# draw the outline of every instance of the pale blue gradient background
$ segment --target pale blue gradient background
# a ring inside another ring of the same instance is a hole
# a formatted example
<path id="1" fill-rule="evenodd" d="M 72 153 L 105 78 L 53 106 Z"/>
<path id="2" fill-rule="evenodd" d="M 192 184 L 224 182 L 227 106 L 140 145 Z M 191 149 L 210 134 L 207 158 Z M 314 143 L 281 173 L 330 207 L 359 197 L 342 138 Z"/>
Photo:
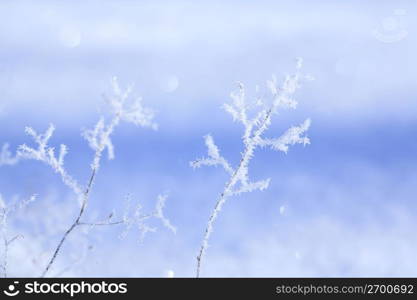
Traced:
<path id="1" fill-rule="evenodd" d="M 252 179 L 272 178 L 268 191 L 245 194 L 228 202 L 218 220 L 202 272 L 202 276 L 417 276 L 416 200 L 417 178 L 417 44 L 416 23 L 417 3 L 413 1 L 244 1 L 38 1 L 18 1 L 2 0 L 0 6 L 0 144 L 8 141 L 13 149 L 30 139 L 23 134 L 27 124 L 43 132 L 51 122 L 58 128 L 51 143 L 68 145 L 67 169 L 81 182 L 87 181 L 92 152 L 80 135 L 80 128 L 93 126 L 104 109 L 101 95 L 109 90 L 109 79 L 115 74 L 123 85 L 135 82 L 135 94 L 142 96 L 146 105 L 155 108 L 160 129 L 156 132 L 126 124 L 119 127 L 113 139 L 117 159 L 103 162 L 89 206 L 90 217 L 105 217 L 112 209 L 123 210 L 123 197 L 128 193 L 150 210 L 158 193 L 169 193 L 166 214 L 178 228 L 176 236 L 155 222 L 159 229 L 139 244 L 135 229 L 123 240 L 117 239 L 122 227 L 93 229 L 88 239 L 81 232 L 74 234 L 61 256 L 55 270 L 58 274 L 90 244 L 94 246 L 82 263 L 67 271 L 63 276 L 164 276 L 167 270 L 173 270 L 176 276 L 194 276 L 195 260 L 207 219 L 227 177 L 221 168 L 190 169 L 188 162 L 206 154 L 202 136 L 211 132 L 225 156 L 235 163 L 242 148 L 239 138 L 243 129 L 221 108 L 238 81 L 245 82 L 250 94 L 274 74 L 280 79 L 295 68 L 295 57 L 304 57 L 304 71 L 316 79 L 305 83 L 297 95 L 299 110 L 284 112 L 276 117 L 267 135 L 276 136 L 310 116 L 313 122 L 309 134 L 313 144 L 306 147 L 293 146 L 287 155 L 266 149 L 258 151 L 250 166 Z M 17 216 L 12 223 L 12 229 L 26 235 L 11 248 L 10 275 L 36 276 L 77 208 L 75 200 L 53 172 L 39 162 L 26 161 L 14 166 L 0 167 L 0 192 L 6 199 L 38 193 L 39 200 Z M 383 35 L 406 31 L 408 36 L 393 43 L 385 43 L 376 37 L 375 30 Z M 390 16 L 399 22 L 389 28 Z M 280 206 L 286 206 L 285 214 L 280 214 Z M 395 15 L 399 8 L 406 14 Z"/>

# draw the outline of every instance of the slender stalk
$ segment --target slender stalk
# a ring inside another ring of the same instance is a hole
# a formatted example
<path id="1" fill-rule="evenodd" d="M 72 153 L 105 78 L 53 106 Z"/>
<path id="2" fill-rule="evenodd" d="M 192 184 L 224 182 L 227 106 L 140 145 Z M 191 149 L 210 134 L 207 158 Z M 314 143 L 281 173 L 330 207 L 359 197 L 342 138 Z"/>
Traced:
<path id="1" fill-rule="evenodd" d="M 83 226 L 81 225 L 90 226 L 101 226 L 112 225 L 116 225 L 123 224 L 124 222 L 122 219 L 121 221 L 109 222 L 101 222 L 95 223 L 83 222 L 79 222 L 78 225 Z"/>
<path id="2" fill-rule="evenodd" d="M 64 234 L 57 246 L 51 258 L 43 272 L 42 271 L 41 277 L 45 277 L 48 272 L 55 261 L 60 251 L 62 246 L 66 240 L 68 236 L 77 226 L 82 224 L 80 220 L 84 213 L 88 202 L 90 193 L 98 170 L 102 154 L 106 146 L 102 141 L 106 141 L 113 132 L 115 127 L 119 124 L 120 118 L 120 113 L 117 113 L 110 123 L 107 127 L 105 132 L 104 132 L 100 146 L 97 149 L 94 156 L 92 167 L 92 172 L 89 179 L 88 183 L 83 194 L 83 198 L 80 210 L 75 220 L 72 224 L 67 230 Z"/>
<path id="3" fill-rule="evenodd" d="M 62 246 L 69 235 L 79 224 L 80 226 L 80 220 L 86 208 L 89 196 L 95 177 L 96 173 L 96 169 L 93 169 L 87 186 L 84 193 L 83 200 L 81 207 L 76 219 L 64 234 L 57 246 L 49 262 L 44 270 L 41 275 L 42 279 L 46 275 L 55 261 L 60 251 Z"/>
<path id="4" fill-rule="evenodd" d="M 272 112 L 272 108 L 267 111 L 265 118 L 264 118 L 258 128 L 253 134 L 253 136 L 248 138 L 249 142 L 247 143 L 238 166 L 231 176 L 219 198 L 209 218 L 205 231 L 202 244 L 201 244 L 197 260 L 196 277 L 199 278 L 200 276 L 202 261 L 208 247 L 208 242 L 210 238 L 213 231 L 213 227 L 218 215 L 226 201 L 228 197 L 231 190 L 238 181 L 238 175 L 243 167 L 248 164 L 254 149 L 256 147 L 252 141 L 256 138 L 262 135 L 263 132 L 267 129 L 267 125 L 271 118 Z"/>
<path id="5" fill-rule="evenodd" d="M 112 81 L 114 96 L 108 99 L 112 112 L 114 115 L 110 122 L 107 126 L 103 117 L 97 122 L 94 129 L 84 131 L 83 136 L 89 142 L 90 146 L 95 152 L 91 165 L 91 174 L 88 183 L 85 188 L 79 186 L 75 180 L 68 174 L 64 168 L 64 158 L 67 153 L 67 146 L 61 145 L 58 158 L 55 155 L 54 148 L 47 145 L 48 141 L 51 137 L 55 127 L 51 124 L 44 134 L 38 134 L 30 127 L 26 127 L 26 133 L 32 137 L 38 145 L 37 149 L 32 148 L 24 144 L 18 147 L 18 158 L 33 159 L 42 161 L 52 167 L 56 173 L 60 175 L 64 183 L 73 190 L 77 197 L 77 200 L 81 200 L 81 206 L 75 219 L 63 234 L 51 257 L 41 275 L 41 277 L 45 277 L 54 263 L 68 237 L 74 229 L 80 225 L 94 226 L 97 225 L 112 225 L 121 224 L 127 222 L 125 219 L 117 221 L 111 221 L 109 216 L 107 220 L 100 222 L 81 222 L 89 200 L 91 190 L 97 173 L 99 169 L 103 152 L 107 147 L 108 153 L 108 158 L 113 160 L 114 156 L 113 145 L 110 138 L 116 126 L 123 120 L 139 126 L 157 128 L 156 124 L 152 122 L 153 114 L 151 110 L 144 108 L 141 104 L 140 99 L 136 99 L 129 107 L 125 107 L 126 101 L 131 91 L 131 87 L 127 88 L 126 91 L 122 91 L 119 86 L 115 76 Z M 7 146 L 2 148 L 4 156 L 9 157 Z M 163 216 L 157 216 L 166 222 Z"/>
<path id="6" fill-rule="evenodd" d="M 233 185 L 232 182 L 235 175 L 239 169 L 237 169 L 230 179 L 228 183 L 226 184 L 224 189 L 220 196 L 219 200 L 216 203 L 211 215 L 210 215 L 205 232 L 204 236 L 203 241 L 200 247 L 199 253 L 197 257 L 197 262 L 196 277 L 198 278 L 200 275 L 201 266 L 204 255 L 207 250 L 208 246 L 208 242 L 212 233 L 214 223 L 217 218 L 220 211 L 227 199 L 227 193 Z M 242 158 L 241 162 L 244 160 Z"/>

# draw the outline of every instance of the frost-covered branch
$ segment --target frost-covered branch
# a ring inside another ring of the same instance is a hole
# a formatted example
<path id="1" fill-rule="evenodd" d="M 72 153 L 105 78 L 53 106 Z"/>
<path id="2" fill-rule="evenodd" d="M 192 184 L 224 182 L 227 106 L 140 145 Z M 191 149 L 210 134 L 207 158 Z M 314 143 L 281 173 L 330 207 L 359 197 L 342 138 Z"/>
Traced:
<path id="1" fill-rule="evenodd" d="M 94 151 L 94 156 L 91 165 L 91 173 L 87 184 L 82 194 L 81 207 L 79 212 L 75 220 L 62 237 L 42 275 L 43 278 L 52 266 L 60 250 L 68 235 L 78 226 L 88 224 L 81 219 L 85 211 L 96 176 L 99 169 L 103 151 L 107 149 L 109 159 L 114 159 L 114 147 L 110 137 L 114 132 L 115 128 L 119 125 L 120 121 L 125 121 L 143 127 L 150 127 L 157 130 L 157 125 L 153 122 L 154 112 L 151 110 L 142 106 L 141 98 L 135 99 L 132 103 L 130 100 L 130 95 L 132 91 L 132 86 L 123 91 L 119 85 L 116 77 L 113 77 L 111 82 L 113 95 L 106 98 L 113 116 L 110 121 L 106 124 L 104 118 L 100 118 L 95 127 L 91 130 L 84 130 L 82 134 L 84 138 L 88 141 L 89 145 Z"/>
<path id="2" fill-rule="evenodd" d="M 130 98 L 133 87 L 131 84 L 124 92 L 120 87 L 117 78 L 113 77 L 111 82 L 113 93 L 112 97 L 106 97 L 108 103 L 114 116 L 118 116 L 124 121 L 143 127 L 149 127 L 155 130 L 158 128 L 158 124 L 153 121 L 155 114 L 153 110 L 142 105 L 142 98 L 133 98 L 133 100 Z"/>
<path id="3" fill-rule="evenodd" d="M 270 146 L 273 150 L 280 151 L 287 153 L 290 145 L 293 145 L 298 143 L 304 145 L 310 144 L 309 138 L 303 135 L 309 128 L 311 123 L 310 119 L 308 119 L 298 126 L 294 126 L 290 128 L 282 135 L 278 138 L 274 139 L 262 138 L 258 138 L 256 141 L 257 145 L 262 146 L 260 147 Z"/>
<path id="4" fill-rule="evenodd" d="M 171 223 L 169 219 L 165 217 L 163 210 L 164 208 L 167 197 L 167 194 L 158 195 L 156 204 L 155 208 L 152 212 L 148 213 L 142 213 L 143 208 L 139 203 L 131 210 L 131 198 L 130 194 L 127 198 L 127 202 L 125 210 L 123 217 L 121 221 L 125 224 L 125 229 L 119 237 L 124 238 L 134 225 L 139 231 L 140 233 L 140 240 L 144 240 L 143 239 L 148 232 L 155 232 L 156 228 L 148 226 L 145 221 L 146 221 L 152 218 L 159 219 L 166 228 L 170 230 L 174 233 L 176 233 L 176 229 Z"/>
<path id="5" fill-rule="evenodd" d="M 58 156 L 56 156 L 54 147 L 50 147 L 48 143 L 56 128 L 51 123 L 45 133 L 39 135 L 32 127 L 26 127 L 25 132 L 32 137 L 38 148 L 33 148 L 25 144 L 19 146 L 17 153 L 17 157 L 20 159 L 31 159 L 43 162 L 51 167 L 54 171 L 60 175 L 63 182 L 66 185 L 79 197 L 82 193 L 82 188 L 73 177 L 69 175 L 64 166 L 64 159 L 68 151 L 67 146 L 61 143 Z"/>
<path id="6" fill-rule="evenodd" d="M 158 195 L 158 198 L 153 216 L 158 219 L 161 220 L 162 224 L 168 229 L 170 230 L 175 234 L 177 230 L 176 227 L 173 226 L 170 221 L 165 215 L 163 211 L 165 207 L 166 201 L 168 196 L 165 194 L 161 195 Z"/>
<path id="7" fill-rule="evenodd" d="M 206 135 L 205 138 L 205 143 L 207 147 L 208 151 L 208 158 L 201 158 L 191 162 L 190 165 L 194 168 L 198 168 L 204 165 L 212 166 L 221 165 L 230 175 L 234 172 L 230 165 L 225 158 L 221 156 L 218 148 L 215 144 L 213 139 L 211 135 Z"/>
<path id="8" fill-rule="evenodd" d="M 157 124 L 153 121 L 154 117 L 154 111 L 143 106 L 141 98 L 137 98 L 133 101 L 130 101 L 130 96 L 133 88 L 130 85 L 124 92 L 120 87 L 116 77 L 113 77 L 111 83 L 113 92 L 112 96 L 106 98 L 112 113 L 112 120 L 106 125 L 103 117 L 100 119 L 92 130 L 84 130 L 82 134 L 83 136 L 88 142 L 91 148 L 96 152 L 91 167 L 94 170 L 98 170 L 102 153 L 106 148 L 108 153 L 108 159 L 114 159 L 115 156 L 113 144 L 111 140 L 111 136 L 115 128 L 119 125 L 120 121 L 123 121 L 144 127 L 149 127 L 155 130 L 158 128 Z"/>
<path id="9" fill-rule="evenodd" d="M 107 151 L 108 160 L 114 159 L 115 151 L 111 138 L 116 128 L 122 121 L 143 127 L 147 127 L 156 130 L 158 125 L 153 121 L 155 115 L 154 111 L 143 106 L 141 98 L 132 98 L 132 85 L 123 90 L 119 85 L 116 77 L 111 79 L 112 94 L 106 98 L 111 114 L 109 119 L 101 117 L 92 129 L 82 131 L 82 135 L 87 141 L 94 154 L 90 167 L 90 173 L 86 186 L 80 185 L 67 171 L 65 167 L 65 157 L 69 151 L 66 145 L 61 144 L 57 152 L 54 147 L 49 145 L 55 129 L 54 125 L 50 124 L 46 131 L 40 134 L 30 127 L 26 127 L 25 132 L 33 139 L 35 146 L 31 146 L 24 144 L 18 147 L 17 155 L 13 156 L 8 149 L 8 145 L 4 144 L 0 157 L 0 165 L 12 165 L 23 159 L 28 159 L 40 161 L 51 167 L 61 178 L 64 184 L 74 192 L 80 204 L 80 208 L 74 220 L 61 238 L 41 276 L 45 276 L 51 268 L 60 252 L 62 247 L 68 236 L 75 228 L 82 225 L 87 226 L 117 225 L 124 224 L 129 228 L 133 225 L 137 225 L 141 232 L 153 231 L 142 221 L 150 217 L 160 218 L 164 226 L 175 232 L 175 229 L 164 215 L 162 210 L 167 196 L 159 196 L 155 211 L 148 216 L 140 214 L 138 207 L 133 216 L 125 216 L 120 220 L 115 221 L 110 217 L 104 221 L 94 222 L 84 222 L 82 219 L 85 212 L 96 177 L 99 170 L 103 152 Z"/>
<path id="10" fill-rule="evenodd" d="M 231 93 L 232 103 L 224 105 L 224 109 L 232 115 L 234 121 L 238 121 L 243 125 L 244 129 L 242 140 L 244 147 L 239 163 L 236 168 L 232 168 L 225 158 L 222 157 L 218 148 L 214 143 L 213 139 L 209 134 L 204 138 L 208 149 L 208 157 L 191 162 L 191 166 L 195 168 L 205 165 L 213 166 L 220 165 L 229 173 L 230 177 L 226 183 L 224 189 L 216 203 L 208 221 L 201 246 L 197 258 L 197 263 L 196 276 L 200 276 L 201 267 L 202 261 L 209 245 L 209 240 L 213 230 L 215 221 L 223 206 L 229 197 L 256 190 L 263 190 L 267 188 L 271 180 L 268 179 L 252 182 L 248 176 L 248 168 L 250 160 L 253 159 L 255 148 L 269 146 L 274 150 L 278 150 L 287 153 L 289 146 L 296 144 L 309 144 L 310 140 L 304 135 L 310 126 L 310 120 L 308 119 L 298 126 L 293 126 L 277 138 L 264 138 L 264 134 L 271 124 L 271 120 L 273 115 L 278 113 L 281 109 L 296 108 L 297 102 L 293 97 L 295 92 L 300 86 L 300 80 L 306 77 L 301 75 L 300 70 L 303 62 L 299 59 L 296 66 L 296 73 L 293 75 L 288 75 L 281 86 L 277 86 L 277 81 L 275 77 L 266 83 L 271 95 L 268 102 L 261 98 L 257 98 L 253 103 L 249 103 L 246 99 L 245 88 L 243 84 L 239 83 L 238 90 Z M 251 112 L 254 116 L 249 116 Z"/>
<path id="11" fill-rule="evenodd" d="M 141 239 L 143 238 L 147 231 L 155 231 L 155 229 L 147 226 L 144 222 L 151 218 L 159 219 L 165 227 L 174 233 L 176 233 L 176 227 L 173 226 L 168 218 L 165 216 L 163 211 L 167 197 L 167 194 L 158 195 L 156 204 L 155 208 L 152 212 L 148 213 L 142 213 L 142 207 L 139 203 L 132 210 L 131 203 L 131 196 L 129 195 L 126 197 L 127 201 L 125 211 L 122 218 L 117 219 L 114 212 L 110 213 L 108 217 L 103 220 L 90 222 L 79 222 L 79 225 L 90 226 L 90 227 L 101 226 L 107 226 L 125 224 L 125 229 L 121 236 L 122 238 L 126 236 L 129 230 L 135 225 L 141 231 L 145 228 L 145 232 L 141 232 Z"/>

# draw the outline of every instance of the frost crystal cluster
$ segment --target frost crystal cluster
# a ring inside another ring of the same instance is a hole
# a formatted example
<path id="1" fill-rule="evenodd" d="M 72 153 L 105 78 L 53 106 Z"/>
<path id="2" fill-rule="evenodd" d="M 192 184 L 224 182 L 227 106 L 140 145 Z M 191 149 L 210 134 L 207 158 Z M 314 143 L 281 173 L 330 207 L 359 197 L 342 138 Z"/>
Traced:
<path id="1" fill-rule="evenodd" d="M 196 274 L 198 278 L 201 270 L 201 264 L 209 245 L 208 243 L 213 230 L 214 223 L 224 204 L 229 197 L 240 194 L 257 190 L 263 190 L 267 188 L 270 182 L 270 178 L 258 181 L 250 181 L 248 174 L 249 161 L 253 158 L 255 149 L 262 147 L 269 147 L 274 150 L 281 151 L 287 153 L 289 146 L 296 144 L 301 144 L 306 145 L 310 143 L 310 139 L 304 135 L 310 126 L 310 119 L 305 120 L 301 125 L 291 127 L 278 138 L 270 138 L 264 137 L 264 134 L 271 124 L 272 117 L 282 109 L 297 108 L 297 103 L 293 96 L 295 92 L 300 86 L 300 80 L 307 77 L 301 75 L 300 70 L 302 66 L 302 60 L 298 58 L 295 75 L 287 75 L 282 85 L 278 86 L 275 76 L 272 80 L 267 81 L 267 86 L 271 95 L 270 99 L 256 99 L 252 103 L 248 102 L 246 98 L 244 85 L 240 83 L 237 91 L 231 93 L 232 103 L 224 105 L 224 109 L 232 115 L 234 121 L 238 121 L 243 125 L 244 131 L 242 138 L 244 148 L 238 165 L 234 167 L 222 156 L 211 135 L 205 136 L 205 141 L 208 151 L 208 157 L 198 159 L 190 163 L 192 167 L 196 168 L 204 165 L 213 166 L 221 166 L 230 176 L 209 218 L 197 259 L 197 267 Z M 249 111 L 254 112 L 254 117 L 249 117 Z"/>
<path id="2" fill-rule="evenodd" d="M 97 174 L 99 170 L 103 152 L 107 151 L 108 160 L 114 159 L 115 153 L 111 137 L 118 125 L 123 121 L 143 127 L 147 127 L 157 130 L 157 124 L 153 122 L 154 112 L 150 109 L 143 106 L 141 98 L 131 99 L 132 86 L 130 86 L 125 90 L 121 89 L 116 78 L 112 78 L 111 84 L 113 94 L 109 97 L 105 97 L 110 108 L 111 116 L 107 122 L 102 116 L 92 130 L 83 130 L 82 135 L 94 151 L 89 178 L 86 185 L 80 185 L 67 171 L 65 167 L 65 157 L 68 152 L 68 147 L 62 143 L 58 150 L 48 144 L 55 130 L 54 125 L 50 124 L 45 133 L 39 134 L 32 127 L 27 127 L 25 131 L 33 140 L 36 146 L 32 147 L 24 144 L 19 147 L 14 157 L 8 149 L 8 144 L 4 145 L 0 154 L 0 165 L 12 165 L 23 159 L 29 159 L 41 161 L 52 168 L 61 178 L 64 184 L 74 192 L 80 204 L 80 208 L 75 220 L 62 237 L 46 267 L 42 273 L 42 277 L 46 275 L 54 263 L 68 235 L 78 226 L 92 226 L 124 224 L 128 230 L 135 224 L 139 230 L 142 238 L 146 232 L 153 231 L 144 221 L 152 217 L 161 220 L 162 224 L 175 233 L 175 228 L 164 215 L 163 210 L 167 196 L 163 195 L 158 196 L 155 211 L 149 214 L 142 214 L 141 206 L 137 206 L 133 213 L 128 212 L 119 220 L 114 220 L 113 214 L 103 221 L 87 222 L 82 219 L 89 200 L 91 191 Z M 2 223 L 6 219 L 7 213 L 3 208 Z"/>

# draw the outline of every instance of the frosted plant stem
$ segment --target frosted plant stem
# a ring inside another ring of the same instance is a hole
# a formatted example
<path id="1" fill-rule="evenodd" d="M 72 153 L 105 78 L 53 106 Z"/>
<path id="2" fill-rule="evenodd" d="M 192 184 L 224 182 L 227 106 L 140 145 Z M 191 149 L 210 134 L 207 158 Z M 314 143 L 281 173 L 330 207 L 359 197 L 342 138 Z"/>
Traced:
<path id="1" fill-rule="evenodd" d="M 122 219 L 121 221 L 109 222 L 90 223 L 84 222 L 79 222 L 78 225 L 90 226 L 94 227 L 95 226 L 99 226 L 116 225 L 123 224 L 124 222 Z"/>
<path id="2" fill-rule="evenodd" d="M 197 261 L 196 278 L 200 277 L 201 266 L 203 258 L 207 250 L 209 240 L 213 231 L 214 224 L 220 212 L 228 197 L 231 190 L 238 181 L 238 175 L 245 165 L 247 165 L 251 157 L 253 151 L 255 147 L 253 143 L 248 143 L 245 149 L 241 159 L 237 168 L 231 176 L 219 198 L 209 218 L 202 243 L 200 249 L 199 253 L 197 257 Z M 270 120 L 272 112 L 272 109 L 269 109 L 264 119 L 257 130 L 250 139 L 261 135 L 266 129 L 266 125 Z"/>
<path id="3" fill-rule="evenodd" d="M 90 178 L 89 182 L 85 191 L 83 201 L 79 212 L 75 221 L 74 222 L 67 230 L 64 234 L 56 248 L 53 255 L 45 269 L 41 275 L 42 279 L 46 275 L 55 261 L 60 251 L 62 246 L 70 233 L 79 225 L 82 224 L 80 220 L 85 210 L 88 201 L 89 195 L 90 192 L 94 181 L 96 173 L 96 169 L 93 169 Z"/>
<path id="4" fill-rule="evenodd" d="M 230 191 L 237 182 L 237 176 L 242 168 L 244 166 L 245 162 L 249 160 L 249 153 L 250 149 L 246 148 L 243 154 L 238 167 L 233 174 L 229 180 L 220 196 L 219 200 L 217 201 L 212 213 L 209 218 L 202 243 L 200 249 L 199 253 L 197 257 L 197 263 L 196 278 L 200 277 L 201 266 L 203 258 L 207 250 L 210 237 L 213 231 L 213 227 L 216 220 L 220 211 L 227 200 Z"/>
<path id="5" fill-rule="evenodd" d="M 210 237 L 213 232 L 214 223 L 216 220 L 223 206 L 226 202 L 230 191 L 236 183 L 237 179 L 237 176 L 247 160 L 249 160 L 249 153 L 250 149 L 246 148 L 243 154 L 238 167 L 229 180 L 225 186 L 223 191 L 220 195 L 220 197 L 217 201 L 207 223 L 207 226 L 204 235 L 203 241 L 201 244 L 200 250 L 197 257 L 197 269 L 196 278 L 200 277 L 201 263 L 205 254 L 206 254 Z"/>
<path id="6" fill-rule="evenodd" d="M 197 261 L 196 278 L 200 277 L 201 263 L 208 246 L 208 241 L 211 235 L 214 222 L 217 219 L 218 213 L 221 209 L 223 205 L 226 201 L 225 192 L 223 192 L 220 197 L 216 204 L 207 224 L 205 231 L 204 237 L 197 257 Z"/>
<path id="7" fill-rule="evenodd" d="M 101 157 L 106 145 L 102 142 L 97 149 L 94 156 L 92 167 L 92 172 L 88 183 L 83 194 L 83 198 L 80 210 L 75 220 L 72 224 L 67 230 L 64 234 L 56 248 L 50 260 L 42 274 L 41 277 L 45 277 L 48 272 L 55 261 L 60 251 L 62 246 L 66 240 L 68 236 L 77 226 L 82 224 L 80 220 L 84 213 L 86 208 L 91 190 L 98 170 Z M 104 133 L 104 141 L 107 141 L 109 137 L 113 132 L 115 127 L 119 124 L 120 116 L 117 114 L 115 118 L 114 117 Z"/>
<path id="8" fill-rule="evenodd" d="M 290 145 L 301 144 L 305 145 L 310 143 L 309 138 L 303 135 L 308 129 L 311 123 L 310 119 L 306 119 L 303 123 L 298 126 L 293 126 L 286 130 L 282 135 L 277 138 L 267 138 L 263 137 L 264 132 L 270 127 L 272 116 L 278 113 L 279 108 L 296 108 L 297 102 L 292 97 L 296 90 L 300 87 L 299 83 L 300 79 L 305 78 L 299 72 L 302 66 L 302 59 L 297 59 L 296 72 L 294 75 L 287 75 L 283 83 L 279 88 L 277 85 L 276 78 L 273 76 L 272 80 L 267 81 L 267 85 L 272 97 L 272 103 L 263 102 L 263 97 L 257 97 L 253 103 L 247 103 L 246 98 L 245 89 L 243 83 L 238 83 L 239 86 L 238 91 L 231 93 L 232 103 L 227 103 L 222 106 L 228 113 L 232 115 L 234 121 L 239 121 L 244 127 L 244 132 L 242 139 L 244 146 L 238 166 L 234 170 L 229 163 L 221 154 L 211 135 L 204 136 L 208 156 L 190 162 L 190 167 L 197 168 L 203 166 L 221 166 L 230 176 L 209 218 L 199 252 L 197 258 L 196 277 L 200 277 L 202 262 L 209 245 L 209 240 L 212 234 L 215 222 L 223 206 L 229 197 L 257 190 L 262 191 L 268 188 L 270 178 L 256 181 L 251 181 L 248 174 L 249 172 L 248 166 L 250 161 L 254 156 L 254 152 L 256 148 L 270 147 L 273 150 L 287 153 Z M 252 109 L 256 112 L 251 118 L 247 112 Z"/>
<path id="9" fill-rule="evenodd" d="M 157 124 L 153 122 L 154 112 L 148 108 L 142 106 L 141 98 L 137 98 L 133 102 L 128 100 L 132 87 L 128 87 L 125 91 L 121 90 L 116 77 L 111 80 L 113 95 L 106 99 L 110 107 L 113 116 L 108 126 L 102 116 L 93 129 L 89 130 L 83 130 L 82 135 L 88 141 L 89 145 L 94 151 L 94 156 L 90 167 L 91 173 L 87 184 L 85 188 L 79 185 L 67 172 L 64 167 L 64 158 L 68 151 L 67 145 L 61 144 L 58 156 L 55 155 L 55 147 L 48 147 L 48 142 L 54 131 L 55 127 L 51 123 L 45 133 L 39 134 L 30 127 L 26 127 L 26 133 L 33 138 L 38 148 L 33 148 L 24 144 L 19 146 L 16 157 L 12 157 L 8 148 L 8 144 L 4 145 L 0 153 L 0 165 L 5 164 L 13 164 L 17 163 L 19 159 L 32 159 L 41 161 L 50 166 L 54 171 L 60 175 L 65 185 L 72 189 L 78 200 L 80 207 L 75 219 L 63 234 L 51 257 L 41 275 L 41 277 L 45 277 L 52 267 L 61 251 L 62 247 L 70 234 L 78 225 L 89 226 L 93 226 L 127 224 L 129 228 L 134 224 L 139 227 L 142 232 L 153 230 L 141 222 L 149 216 L 139 214 L 140 205 L 137 207 L 134 215 L 130 217 L 127 212 L 122 220 L 115 221 L 111 220 L 112 214 L 106 220 L 98 222 L 82 222 L 81 220 L 87 207 L 94 182 L 99 169 L 103 153 L 107 149 L 109 161 L 114 159 L 114 147 L 110 137 L 121 121 L 132 123 L 138 126 L 147 127 L 157 130 Z M 164 215 L 162 210 L 167 196 L 159 195 L 156 210 L 151 216 L 160 219 L 166 227 L 175 232 L 175 229 Z M 6 241 L 6 246 L 11 242 Z"/>

